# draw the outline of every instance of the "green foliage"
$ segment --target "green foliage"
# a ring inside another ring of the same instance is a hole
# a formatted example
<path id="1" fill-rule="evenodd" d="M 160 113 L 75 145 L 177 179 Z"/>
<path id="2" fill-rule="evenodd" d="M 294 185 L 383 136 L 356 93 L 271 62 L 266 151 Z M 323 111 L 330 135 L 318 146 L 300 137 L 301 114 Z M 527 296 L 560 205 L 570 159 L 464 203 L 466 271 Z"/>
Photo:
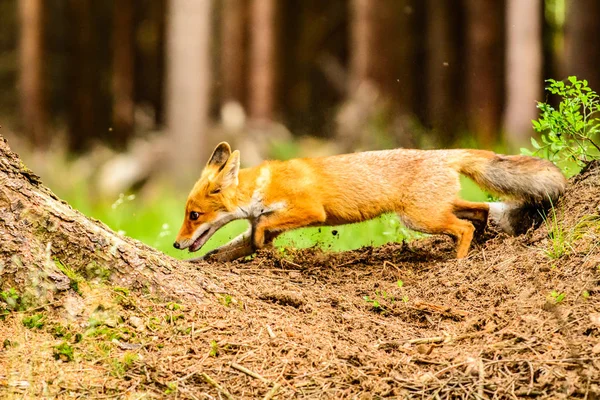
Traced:
<path id="1" fill-rule="evenodd" d="M 35 329 L 33 328 L 39 329 L 43 328 L 45 323 L 44 319 L 45 319 L 43 315 L 41 314 L 35 314 L 33 315 L 28 317 L 24 317 L 22 320 L 23 325 L 28 328 L 31 329 Z"/>
<path id="2" fill-rule="evenodd" d="M 58 360 L 59 359 L 65 362 L 69 362 L 74 360 L 74 352 L 72 346 L 70 345 L 66 342 L 62 342 L 62 343 L 56 346 L 54 346 L 53 350 L 54 358 Z"/>
<path id="3" fill-rule="evenodd" d="M 531 141 L 535 149 L 533 153 L 526 149 L 522 149 L 522 153 L 538 155 L 565 166 L 569 162 L 574 162 L 580 167 L 587 165 L 590 161 L 600 158 L 599 134 L 600 130 L 600 99 L 597 93 L 590 88 L 586 80 L 579 80 L 574 76 L 570 76 L 566 82 L 551 79 L 547 81 L 550 85 L 545 89 L 553 95 L 559 96 L 560 102 L 557 109 L 546 102 L 538 102 L 537 106 L 541 114 L 538 120 L 532 121 L 534 129 L 541 134 L 541 144 L 532 137 Z"/>

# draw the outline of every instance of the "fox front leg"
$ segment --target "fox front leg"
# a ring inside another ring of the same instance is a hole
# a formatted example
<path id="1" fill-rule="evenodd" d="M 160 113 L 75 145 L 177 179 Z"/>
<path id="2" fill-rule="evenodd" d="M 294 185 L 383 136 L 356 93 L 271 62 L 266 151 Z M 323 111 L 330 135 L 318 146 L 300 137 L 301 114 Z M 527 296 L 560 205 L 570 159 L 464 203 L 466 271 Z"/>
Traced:
<path id="1" fill-rule="evenodd" d="M 320 225 L 325 221 L 326 217 L 325 211 L 320 207 L 313 207 L 315 208 L 297 209 L 295 213 L 283 212 L 276 212 L 259 217 L 254 225 L 252 240 L 255 249 L 260 249 L 271 244 L 274 239 L 283 232 L 307 226 L 316 225 Z"/>
<path id="2" fill-rule="evenodd" d="M 246 231 L 235 238 L 230 242 L 211 251 L 200 257 L 188 260 L 189 261 L 214 261 L 223 262 L 232 261 L 236 259 L 250 255 L 254 252 L 254 247 L 252 241 L 252 234 L 253 230 L 250 226 Z"/>

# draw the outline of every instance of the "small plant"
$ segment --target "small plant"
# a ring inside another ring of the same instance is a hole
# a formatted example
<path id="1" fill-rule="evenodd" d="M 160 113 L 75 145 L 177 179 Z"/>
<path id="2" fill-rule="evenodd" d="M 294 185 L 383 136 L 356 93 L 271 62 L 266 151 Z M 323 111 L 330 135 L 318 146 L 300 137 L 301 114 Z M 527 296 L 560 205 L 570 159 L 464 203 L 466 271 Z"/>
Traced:
<path id="1" fill-rule="evenodd" d="M 22 310 L 22 304 L 21 297 L 17 291 L 13 288 L 9 288 L 8 290 L 0 292 L 0 299 L 7 305 L 3 306 L 0 305 L 0 312 L 4 309 L 12 311 L 17 310 Z"/>
<path id="2" fill-rule="evenodd" d="M 213 339 L 210 343 L 210 347 L 209 356 L 213 357 L 217 357 L 219 354 L 219 348 L 218 343 L 214 340 Z"/>
<path id="3" fill-rule="evenodd" d="M 553 259 L 557 259 L 570 252 L 572 248 L 570 242 L 570 234 L 566 230 L 561 220 L 557 216 L 556 210 L 553 205 L 551 208 L 551 219 L 545 217 L 544 219 L 550 240 L 550 246 L 545 252 L 547 256 Z"/>
<path id="4" fill-rule="evenodd" d="M 177 382 L 169 382 L 166 384 L 166 388 L 164 392 L 164 393 L 168 395 L 168 394 L 172 394 L 177 392 L 178 385 Z"/>
<path id="5" fill-rule="evenodd" d="M 64 342 L 54 347 L 53 350 L 54 358 L 58 360 L 63 360 L 61 361 L 68 362 L 73 361 L 74 357 L 74 355 L 73 348 L 66 342 Z"/>
<path id="6" fill-rule="evenodd" d="M 219 300 L 223 305 L 227 306 L 227 307 L 231 305 L 232 301 L 234 304 L 235 302 L 234 298 L 230 295 L 229 294 L 225 294 L 220 296 L 219 295 Z"/>
<path id="7" fill-rule="evenodd" d="M 130 292 L 129 289 L 122 287 L 114 287 L 113 290 L 114 291 L 117 293 L 121 294 L 124 296 L 128 296 Z"/>
<path id="8" fill-rule="evenodd" d="M 73 270 L 65 265 L 59 260 L 55 258 L 55 263 L 56 267 L 68 277 L 70 282 L 70 286 L 76 293 L 81 294 L 79 287 L 79 284 L 84 281 L 83 277 L 82 277 Z"/>
<path id="9" fill-rule="evenodd" d="M 105 268 L 94 262 L 92 262 L 85 266 L 85 275 L 88 280 L 97 279 L 98 281 L 103 282 L 109 279 L 112 273 L 112 272 L 109 268 Z"/>
<path id="10" fill-rule="evenodd" d="M 400 288 L 402 288 L 404 286 L 404 282 L 403 281 L 399 279 L 397 282 L 397 286 Z"/>
<path id="11" fill-rule="evenodd" d="M 175 302 L 169 302 L 166 307 L 170 310 L 172 311 L 176 311 L 182 309 L 183 306 Z"/>
<path id="12" fill-rule="evenodd" d="M 564 293 L 559 292 L 555 290 L 553 290 L 550 294 L 550 298 L 553 300 L 555 304 L 558 304 L 562 302 L 565 298 L 566 294 Z"/>
<path id="13" fill-rule="evenodd" d="M 375 291 L 375 297 L 364 296 L 363 299 L 368 303 L 372 304 L 373 311 L 384 314 L 388 312 L 390 308 L 385 304 L 388 303 L 391 305 L 395 302 L 395 298 L 387 293 L 386 291 Z"/>
<path id="14" fill-rule="evenodd" d="M 111 364 L 112 366 L 111 374 L 116 377 L 120 378 L 124 377 L 127 371 L 133 366 L 134 362 L 138 360 L 138 354 L 131 352 L 125 352 L 121 360 L 112 360 Z"/>
<path id="15" fill-rule="evenodd" d="M 591 296 L 589 291 L 585 290 L 582 292 L 582 296 L 584 300 L 588 300 L 590 297 Z"/>
<path id="16" fill-rule="evenodd" d="M 45 323 L 43 314 L 35 314 L 33 315 L 28 317 L 24 317 L 22 320 L 23 325 L 28 328 L 31 329 L 41 329 L 43 328 Z"/>
<path id="17" fill-rule="evenodd" d="M 382 311 L 382 307 L 379 301 L 375 299 L 372 299 L 368 296 L 364 296 L 363 299 L 367 302 L 371 304 L 374 310 L 378 311 Z"/>
<path id="18" fill-rule="evenodd" d="M 552 94 L 559 96 L 561 100 L 557 109 L 545 102 L 538 102 L 537 106 L 542 114 L 537 121 L 532 121 L 534 129 L 541 134 L 541 144 L 532 138 L 532 145 L 536 149 L 533 153 L 526 149 L 522 149 L 522 153 L 539 155 L 554 162 L 574 161 L 579 167 L 583 167 L 593 160 L 600 158 L 600 144 L 599 140 L 600 126 L 600 99 L 598 94 L 589 87 L 587 80 L 579 80 L 574 76 L 569 76 L 566 82 L 551 79 L 547 81 L 550 85 L 545 89 Z"/>

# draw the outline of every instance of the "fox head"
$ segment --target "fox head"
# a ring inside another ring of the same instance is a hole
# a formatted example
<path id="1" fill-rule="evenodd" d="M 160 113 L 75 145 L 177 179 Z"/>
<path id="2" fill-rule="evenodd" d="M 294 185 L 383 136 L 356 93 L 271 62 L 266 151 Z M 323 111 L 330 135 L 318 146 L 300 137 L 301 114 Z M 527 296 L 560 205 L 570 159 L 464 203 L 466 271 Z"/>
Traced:
<path id="1" fill-rule="evenodd" d="M 200 249 L 219 228 L 231 221 L 238 218 L 235 211 L 234 200 L 238 183 L 238 177 L 240 165 L 240 154 L 238 150 L 232 152 L 228 143 L 222 142 L 216 147 L 202 173 L 200 178 L 195 184 L 187 199 L 183 224 L 174 243 L 174 247 L 178 249 L 188 248 L 191 253 Z"/>

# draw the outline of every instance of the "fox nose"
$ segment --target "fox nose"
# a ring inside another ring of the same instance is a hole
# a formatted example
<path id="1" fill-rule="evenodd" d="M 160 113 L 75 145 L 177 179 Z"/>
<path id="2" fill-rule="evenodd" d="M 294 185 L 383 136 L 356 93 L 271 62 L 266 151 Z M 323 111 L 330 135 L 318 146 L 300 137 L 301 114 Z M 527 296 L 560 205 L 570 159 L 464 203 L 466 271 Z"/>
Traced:
<path id="1" fill-rule="evenodd" d="M 174 248 L 178 249 L 180 248 L 180 244 L 178 242 L 174 242 L 173 244 Z"/>

